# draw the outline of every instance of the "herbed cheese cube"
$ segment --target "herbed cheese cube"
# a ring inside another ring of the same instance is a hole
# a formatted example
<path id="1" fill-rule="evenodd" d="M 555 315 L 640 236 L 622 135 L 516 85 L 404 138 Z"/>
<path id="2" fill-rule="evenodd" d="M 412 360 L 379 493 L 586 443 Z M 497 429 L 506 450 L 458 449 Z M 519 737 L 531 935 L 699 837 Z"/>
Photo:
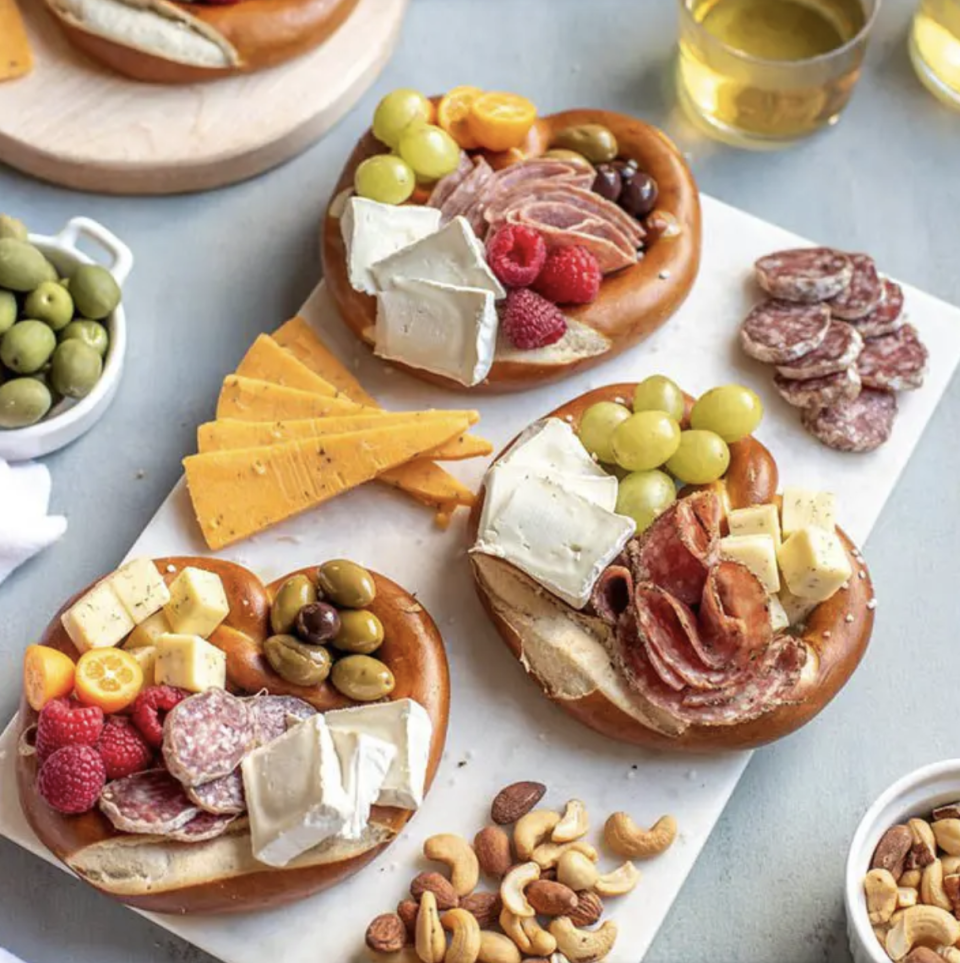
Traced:
<path id="1" fill-rule="evenodd" d="M 159 571 L 151 559 L 136 559 L 119 568 L 108 580 L 133 621 L 137 625 L 156 613 L 170 600 L 170 593 Z"/>
<path id="2" fill-rule="evenodd" d="M 154 645 L 145 645 L 134 649 L 128 650 L 130 655 L 134 657 L 140 665 L 143 672 L 144 686 L 155 685 L 157 654 L 157 647 Z"/>
<path id="3" fill-rule="evenodd" d="M 766 504 L 731 510 L 728 515 L 728 523 L 730 536 L 763 535 L 770 535 L 773 539 L 775 547 L 778 550 L 782 542 L 779 514 L 776 504 Z"/>
<path id="4" fill-rule="evenodd" d="M 732 535 L 720 539 L 719 548 L 722 557 L 742 564 L 756 576 L 768 594 L 773 595 L 780 590 L 780 580 L 777 562 L 777 554 L 773 536 L 768 534 Z"/>
<path id="5" fill-rule="evenodd" d="M 157 639 L 155 681 L 157 685 L 172 685 L 196 693 L 212 688 L 225 688 L 226 678 L 226 653 L 197 635 L 165 634 Z"/>
<path id="6" fill-rule="evenodd" d="M 170 586 L 170 600 L 163 608 L 174 632 L 178 634 L 197 635 L 207 638 L 229 614 L 229 605 L 221 579 L 214 573 L 194 567 L 185 567 Z"/>
<path id="7" fill-rule="evenodd" d="M 789 627 L 791 623 L 783 605 L 778 596 L 774 595 L 769 598 L 769 612 L 771 627 L 774 633 L 778 632 Z"/>
<path id="8" fill-rule="evenodd" d="M 836 533 L 816 526 L 809 526 L 793 533 L 783 544 L 778 555 L 780 568 L 787 586 L 791 593 L 803 599 L 821 603 L 832 596 L 852 575 L 851 567 L 842 543 Z"/>
<path id="9" fill-rule="evenodd" d="M 795 532 L 808 527 L 818 527 L 833 532 L 836 525 L 836 496 L 828 492 L 819 492 L 798 488 L 785 488 L 782 498 L 782 532 L 785 539 Z"/>
<path id="10" fill-rule="evenodd" d="M 793 627 L 805 621 L 808 615 L 816 608 L 819 603 L 808 599 L 802 599 L 792 594 L 784 584 L 778 596 L 778 599 L 788 621 L 789 626 Z"/>
<path id="11" fill-rule="evenodd" d="M 134 629 L 134 623 L 109 581 L 103 581 L 88 592 L 61 617 L 62 625 L 79 652 L 83 653 L 91 649 L 116 646 Z"/>
<path id="12" fill-rule="evenodd" d="M 150 646 L 155 646 L 159 636 L 174 632 L 165 613 L 161 610 L 152 615 L 136 626 L 123 643 L 123 648 L 130 650 Z"/>

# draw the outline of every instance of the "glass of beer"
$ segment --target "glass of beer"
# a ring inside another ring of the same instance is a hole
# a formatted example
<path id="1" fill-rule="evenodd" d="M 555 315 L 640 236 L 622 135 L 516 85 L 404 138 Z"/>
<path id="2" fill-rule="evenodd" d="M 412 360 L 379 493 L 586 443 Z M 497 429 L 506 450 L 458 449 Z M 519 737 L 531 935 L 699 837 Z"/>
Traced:
<path id="1" fill-rule="evenodd" d="M 914 18 L 910 38 L 910 53 L 915 68 L 922 82 L 938 97 L 953 106 L 960 106 L 960 0 L 921 0 L 919 8 Z"/>
<path id="2" fill-rule="evenodd" d="M 868 36 L 881 0 L 680 0 L 678 87 L 681 102 L 692 119 L 714 136 L 741 147 L 781 147 L 836 122 L 847 103 L 859 76 Z"/>

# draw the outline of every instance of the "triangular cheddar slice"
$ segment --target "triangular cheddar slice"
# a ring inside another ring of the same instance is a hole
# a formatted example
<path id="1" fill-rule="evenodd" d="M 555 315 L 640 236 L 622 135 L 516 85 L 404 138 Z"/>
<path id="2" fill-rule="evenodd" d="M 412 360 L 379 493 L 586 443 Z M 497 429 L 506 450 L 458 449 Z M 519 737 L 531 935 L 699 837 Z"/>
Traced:
<path id="1" fill-rule="evenodd" d="M 190 497 L 207 546 L 215 550 L 261 531 L 274 524 L 324 502 L 414 458 L 468 428 L 468 418 L 450 416 L 425 425 L 419 424 L 403 428 L 385 427 L 265 447 L 190 456 L 183 460 Z"/>
<path id="2" fill-rule="evenodd" d="M 230 418 L 249 421 L 278 421 L 356 413 L 375 413 L 344 398 L 325 397 L 296 389 L 283 387 L 262 381 L 229 375 L 224 380 L 217 406 L 216 418 Z"/>
<path id="3" fill-rule="evenodd" d="M 382 473 L 377 480 L 402 490 L 424 504 L 434 508 L 443 515 L 448 515 L 457 507 L 472 507 L 476 500 L 476 496 L 473 492 L 427 457 L 423 457 Z"/>
<path id="4" fill-rule="evenodd" d="M 331 384 L 299 361 L 267 335 L 260 334 L 242 360 L 234 373 L 239 376 L 268 382 L 282 386 L 310 392 L 327 397 L 336 397 L 340 392 Z"/>

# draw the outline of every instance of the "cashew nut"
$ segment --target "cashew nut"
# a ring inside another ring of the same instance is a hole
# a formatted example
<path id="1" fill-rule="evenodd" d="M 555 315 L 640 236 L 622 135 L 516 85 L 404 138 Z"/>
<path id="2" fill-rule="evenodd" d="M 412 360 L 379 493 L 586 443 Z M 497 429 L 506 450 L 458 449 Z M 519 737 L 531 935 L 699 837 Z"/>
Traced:
<path id="1" fill-rule="evenodd" d="M 943 883 L 943 863 L 937 858 L 923 869 L 920 892 L 923 903 L 941 908 L 952 912 L 953 906 L 945 891 Z"/>
<path id="2" fill-rule="evenodd" d="M 551 955 L 557 948 L 557 942 L 553 935 L 542 927 L 534 916 L 533 918 L 520 919 L 520 925 L 530 945 L 531 949 L 525 952 L 534 954 L 538 957 L 545 957 Z"/>
<path id="3" fill-rule="evenodd" d="M 960 819 L 943 819 L 933 823 L 931 827 L 937 844 L 947 853 L 952 856 L 960 856 Z"/>
<path id="4" fill-rule="evenodd" d="M 572 963 L 593 963 L 604 960 L 611 953 L 617 937 L 617 926 L 612 920 L 608 920 L 597 930 L 583 930 L 576 928 L 568 918 L 560 917 L 550 923 L 549 930 L 556 940 L 558 949 Z"/>
<path id="5" fill-rule="evenodd" d="M 888 922 L 898 906 L 898 890 L 896 881 L 892 874 L 886 869 L 874 869 L 869 871 L 864 879 L 864 889 L 870 922 L 875 925 L 884 924 Z"/>
<path id="6" fill-rule="evenodd" d="M 897 894 L 897 909 L 904 909 L 917 905 L 919 897 L 917 889 L 909 887 L 898 887 Z"/>
<path id="7" fill-rule="evenodd" d="M 527 899 L 524 891 L 529 884 L 540 878 L 540 867 L 534 862 L 527 862 L 513 867 L 501 881 L 500 892 L 503 906 L 514 915 L 520 917 L 532 917 L 536 915 L 535 911 Z"/>
<path id="8" fill-rule="evenodd" d="M 436 897 L 432 892 L 426 891 L 421 896 L 420 907 L 416 922 L 415 947 L 417 955 L 423 963 L 442 963 L 447 948 L 445 936 L 441 924 L 438 911 Z"/>
<path id="9" fill-rule="evenodd" d="M 908 887 L 919 888 L 922 877 L 922 872 L 918 869 L 905 871 L 897 881 L 899 886 Z"/>
<path id="10" fill-rule="evenodd" d="M 940 858 L 943 865 L 944 876 L 960 874 L 960 856 L 945 855 Z"/>
<path id="11" fill-rule="evenodd" d="M 556 867 L 560 858 L 565 853 L 571 851 L 579 852 L 595 863 L 600 858 L 596 848 L 582 840 L 562 844 L 552 843 L 544 843 L 536 847 L 531 855 L 532 859 L 544 870 Z"/>
<path id="12" fill-rule="evenodd" d="M 919 863 L 922 867 L 935 859 L 937 854 L 937 843 L 930 825 L 927 821 L 919 818 L 910 818 L 907 824 L 913 839 L 912 849 L 915 855 L 924 857 Z"/>
<path id="13" fill-rule="evenodd" d="M 553 830 L 551 838 L 553 842 L 560 843 L 572 842 L 585 836 L 589 830 L 589 817 L 584 802 L 572 798 L 566 805 L 564 815 Z"/>
<path id="14" fill-rule="evenodd" d="M 677 824 L 675 818 L 669 815 L 662 816 L 649 831 L 641 829 L 626 812 L 617 812 L 610 816 L 605 825 L 604 838 L 607 845 L 614 853 L 630 858 L 648 858 L 661 854 L 671 846 L 677 836 Z"/>
<path id="15" fill-rule="evenodd" d="M 521 952 L 514 943 L 506 936 L 490 931 L 482 931 L 478 959 L 482 963 L 521 963 Z"/>
<path id="16" fill-rule="evenodd" d="M 594 862 L 581 853 L 573 850 L 562 853 L 557 864 L 557 880 L 575 891 L 592 890 L 599 877 L 599 872 Z"/>
<path id="17" fill-rule="evenodd" d="M 467 840 L 454 834 L 440 834 L 428 838 L 424 843 L 423 852 L 427 859 L 443 863 L 449 867 L 451 875 L 451 883 L 458 897 L 469 895 L 478 885 L 480 873 L 479 864 L 476 854 Z"/>
<path id="18" fill-rule="evenodd" d="M 503 908 L 500 915 L 499 920 L 500 925 L 506 934 L 523 954 L 527 954 L 532 950 L 532 945 L 521 924 L 521 919 L 513 914 L 508 909 Z"/>
<path id="19" fill-rule="evenodd" d="M 885 946 L 888 954 L 894 961 L 903 960 L 914 946 L 920 943 L 927 945 L 954 945 L 960 938 L 960 923 L 953 915 L 938 907 L 920 905 L 903 910 L 902 915 L 896 925 L 888 933 Z"/>
<path id="20" fill-rule="evenodd" d="M 518 858 L 522 860 L 529 860 L 536 847 L 551 834 L 560 821 L 560 815 L 553 811 L 541 809 L 531 811 L 518 820 L 514 829 L 514 845 Z"/>
<path id="21" fill-rule="evenodd" d="M 452 933 L 451 941 L 444 958 L 444 963 L 477 963 L 481 942 L 481 932 L 479 924 L 474 916 L 466 910 L 457 908 L 446 912 L 441 919 L 442 927 Z"/>
<path id="22" fill-rule="evenodd" d="M 616 870 L 599 877 L 593 888 L 597 895 L 611 897 L 625 895 L 631 892 L 639 882 L 641 877 L 640 871 L 636 868 L 632 862 L 627 861 Z"/>
<path id="23" fill-rule="evenodd" d="M 872 928 L 874 935 L 883 948 L 885 944 L 885 939 L 891 927 L 887 924 L 875 925 Z"/>
<path id="24" fill-rule="evenodd" d="M 952 946 L 938 946 L 935 951 L 948 963 L 960 963 L 960 950 Z"/>

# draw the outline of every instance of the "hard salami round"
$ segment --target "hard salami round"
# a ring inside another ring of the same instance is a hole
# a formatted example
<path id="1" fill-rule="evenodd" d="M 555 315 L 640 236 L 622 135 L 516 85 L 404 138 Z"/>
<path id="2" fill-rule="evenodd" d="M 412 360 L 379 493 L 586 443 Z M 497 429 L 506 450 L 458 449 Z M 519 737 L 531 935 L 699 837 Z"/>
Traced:
<path id="1" fill-rule="evenodd" d="M 187 843 L 197 843 L 206 841 L 216 838 L 224 833 L 236 817 L 232 816 L 216 815 L 205 812 L 201 812 L 181 828 L 167 835 L 170 839 Z"/>
<path id="2" fill-rule="evenodd" d="M 187 797 L 204 812 L 217 815 L 237 815 L 246 811 L 244 787 L 241 770 L 238 768 L 228 775 L 199 786 L 186 788 Z"/>
<path id="3" fill-rule="evenodd" d="M 158 769 L 138 773 L 109 783 L 101 793 L 99 804 L 101 810 L 115 828 L 125 832 L 143 834 L 169 835 L 185 826 L 198 815 L 199 810 L 187 797 L 181 784 L 165 770 Z"/>
<path id="4" fill-rule="evenodd" d="M 868 340 L 858 360 L 857 365 L 863 384 L 869 387 L 894 391 L 918 389 L 923 384 L 928 358 L 928 351 L 920 341 L 916 330 L 912 325 L 904 324 L 896 332 Z"/>
<path id="5" fill-rule="evenodd" d="M 802 380 L 787 379 L 778 373 L 774 378 L 774 386 L 778 392 L 789 404 L 802 408 L 821 408 L 836 404 L 845 400 L 853 400 L 859 395 L 862 385 L 856 366 L 851 366 L 844 371 L 820 377 Z"/>
<path id="6" fill-rule="evenodd" d="M 746 354 L 758 360 L 768 363 L 781 364 L 794 361 L 814 350 L 822 343 L 827 333 L 830 322 L 830 311 L 823 305 L 805 305 L 773 299 L 763 302 L 755 307 L 741 325 L 740 334 L 741 345 Z"/>
<path id="7" fill-rule="evenodd" d="M 256 727 L 247 703 L 222 689 L 212 688 L 182 701 L 169 712 L 164 723 L 163 757 L 169 772 L 185 786 L 199 786 L 229 774 L 236 769 L 245 754 L 256 746 Z"/>
<path id="8" fill-rule="evenodd" d="M 853 265 L 849 257 L 841 252 L 828 248 L 819 247 L 786 250 L 762 257 L 754 263 L 758 284 L 774 298 L 805 303 L 821 302 L 838 296 L 848 287 L 853 275 Z"/>
<path id="9" fill-rule="evenodd" d="M 787 364 L 777 366 L 777 371 L 783 378 L 791 380 L 803 380 L 822 377 L 844 371 L 856 362 L 863 347 L 863 338 L 851 326 L 843 322 L 831 321 L 822 343 L 815 349 L 797 360 Z"/>
<path id="10" fill-rule="evenodd" d="M 864 388 L 856 399 L 841 402 L 826 408 L 805 410 L 802 414 L 802 422 L 807 431 L 828 447 L 847 452 L 868 452 L 877 448 L 889 439 L 897 411 L 896 397 L 892 392 Z"/>
<path id="11" fill-rule="evenodd" d="M 852 277 L 846 289 L 829 301 L 829 307 L 832 315 L 836 318 L 849 321 L 864 317 L 876 308 L 883 296 L 883 283 L 878 274 L 874 260 L 867 254 L 853 254 L 849 256 L 853 269 Z"/>
<path id="12" fill-rule="evenodd" d="M 903 312 L 904 300 L 902 289 L 898 284 L 888 279 L 884 279 L 883 286 L 883 296 L 879 304 L 866 316 L 850 323 L 865 339 L 884 336 L 892 333 L 902 326 L 904 318 Z"/>
<path id="13" fill-rule="evenodd" d="M 262 745 L 280 737 L 287 731 L 288 716 L 300 719 L 305 719 L 317 713 L 316 709 L 305 701 L 293 696 L 259 695 L 247 700 L 254 722 L 257 744 Z"/>

